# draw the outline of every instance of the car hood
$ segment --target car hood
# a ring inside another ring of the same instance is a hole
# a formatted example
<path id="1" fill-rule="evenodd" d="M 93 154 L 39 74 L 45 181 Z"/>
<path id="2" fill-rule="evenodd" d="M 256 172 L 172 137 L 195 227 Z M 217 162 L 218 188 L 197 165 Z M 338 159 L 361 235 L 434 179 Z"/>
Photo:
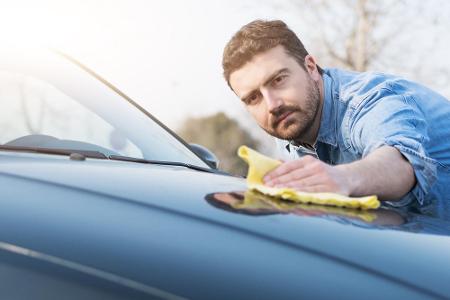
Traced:
<path id="1" fill-rule="evenodd" d="M 221 226 L 246 234 L 255 235 L 267 240 L 334 260 L 408 286 L 414 286 L 441 295 L 450 295 L 450 288 L 447 281 L 450 276 L 450 237 L 445 235 L 420 234 L 412 232 L 417 226 L 412 219 L 408 221 L 409 226 L 379 226 L 349 215 L 323 214 L 319 217 L 307 217 L 291 213 L 280 213 L 261 215 L 236 213 L 216 208 L 206 201 L 207 196 L 219 192 L 243 191 L 246 187 L 244 179 L 235 177 L 192 170 L 182 167 L 155 165 L 103 160 L 89 159 L 85 161 L 73 161 L 63 156 L 16 154 L 0 154 L 0 175 L 17 181 L 18 186 L 23 183 L 24 189 L 27 182 L 32 181 L 53 188 L 77 190 L 117 200 L 140 204 L 143 208 L 162 209 L 193 218 L 217 226 Z M 255 249 L 242 249 L 242 251 L 255 251 Z M 440 288 L 433 292 L 434 287 Z"/>

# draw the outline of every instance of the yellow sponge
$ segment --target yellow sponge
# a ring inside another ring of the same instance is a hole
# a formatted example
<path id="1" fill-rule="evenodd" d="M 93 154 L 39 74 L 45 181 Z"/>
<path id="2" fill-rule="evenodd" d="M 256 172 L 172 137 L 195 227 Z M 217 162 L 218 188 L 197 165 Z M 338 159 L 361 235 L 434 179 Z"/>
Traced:
<path id="1" fill-rule="evenodd" d="M 238 154 L 249 166 L 247 178 L 248 189 L 257 191 L 270 196 L 301 203 L 311 203 L 323 205 L 328 205 L 340 207 L 358 208 L 365 209 L 374 209 L 379 207 L 380 203 L 375 195 L 364 197 L 349 197 L 334 193 L 317 193 L 301 192 L 291 188 L 277 188 L 265 186 L 263 182 L 264 175 L 281 164 L 281 162 L 263 155 L 245 146 L 241 146 L 238 150 Z"/>

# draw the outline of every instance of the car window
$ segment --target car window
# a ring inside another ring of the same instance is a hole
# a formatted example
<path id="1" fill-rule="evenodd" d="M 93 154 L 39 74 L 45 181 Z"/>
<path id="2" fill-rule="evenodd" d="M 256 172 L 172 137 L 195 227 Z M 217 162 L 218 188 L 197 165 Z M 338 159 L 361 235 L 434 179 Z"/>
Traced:
<path id="1" fill-rule="evenodd" d="M 54 148 L 71 148 L 67 141 L 76 141 L 99 146 L 98 150 L 103 150 L 109 154 L 115 154 L 143 158 L 142 151 L 134 144 L 110 124 L 88 109 L 73 99 L 46 82 L 28 76 L 0 71 L 0 102 L 3 108 L 0 112 L 0 143 L 25 146 L 36 146 Z M 73 143 L 77 149 L 87 145 Z M 31 135 L 35 137 L 27 139 L 22 138 Z M 46 136 L 39 138 L 40 134 Z"/>
<path id="2" fill-rule="evenodd" d="M 21 146 L 98 151 L 106 155 L 118 155 L 157 161 L 167 161 L 185 163 L 203 168 L 211 168 L 195 154 L 177 137 L 168 131 L 153 117 L 135 105 L 133 101 L 87 69 L 63 55 L 56 53 L 35 54 L 26 52 L 22 55 L 0 55 L 0 138 L 0 144 L 10 146 Z M 164 99 L 155 99 L 156 102 Z"/>

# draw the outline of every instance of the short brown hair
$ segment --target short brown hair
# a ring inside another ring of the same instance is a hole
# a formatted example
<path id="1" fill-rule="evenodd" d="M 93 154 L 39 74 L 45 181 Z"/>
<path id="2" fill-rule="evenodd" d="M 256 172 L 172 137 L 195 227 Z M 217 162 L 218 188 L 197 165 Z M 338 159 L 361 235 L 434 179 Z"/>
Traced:
<path id="1" fill-rule="evenodd" d="M 304 68 L 304 60 L 308 53 L 300 40 L 294 32 L 281 20 L 266 21 L 262 20 L 255 20 L 242 27 L 231 39 L 227 44 L 224 50 L 222 63 L 223 69 L 223 74 L 229 85 L 230 74 L 235 71 L 251 60 L 256 55 L 271 49 L 281 44 L 287 53 L 297 60 L 301 67 Z M 321 67 L 318 67 L 320 73 L 322 73 Z"/>

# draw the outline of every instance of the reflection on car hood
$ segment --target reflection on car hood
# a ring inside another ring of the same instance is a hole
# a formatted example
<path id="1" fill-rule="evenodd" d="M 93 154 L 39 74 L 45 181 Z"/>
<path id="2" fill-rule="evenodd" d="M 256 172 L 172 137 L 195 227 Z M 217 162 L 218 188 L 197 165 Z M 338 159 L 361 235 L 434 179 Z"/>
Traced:
<path id="1" fill-rule="evenodd" d="M 6 186 L 6 195 L 14 195 L 14 190 L 23 189 L 31 182 L 41 184 L 43 190 L 55 188 L 86 192 L 102 198 L 106 196 L 115 201 L 138 203 L 144 209 L 161 209 L 193 218 L 208 223 L 204 226 L 221 226 L 244 234 L 253 235 L 289 247 L 326 257 L 367 271 L 394 281 L 399 280 L 403 284 L 422 287 L 430 291 L 435 287 L 447 287 L 446 291 L 437 291 L 439 295 L 450 293 L 447 281 L 450 276 L 450 237 L 443 235 L 418 234 L 413 232 L 417 226 L 389 226 L 371 225 L 371 219 L 376 212 L 367 212 L 369 217 L 358 216 L 357 212 L 351 211 L 348 214 L 330 211 L 320 212 L 320 208 L 315 208 L 314 213 L 320 217 L 305 217 L 309 213 L 297 214 L 290 210 L 278 210 L 273 213 L 251 214 L 243 214 L 238 210 L 234 213 L 222 209 L 218 209 L 205 200 L 209 195 L 220 192 L 226 193 L 245 190 L 245 181 L 239 178 L 195 171 L 180 167 L 152 165 L 91 159 L 84 161 L 72 161 L 65 157 L 29 154 L 0 154 L 0 178 L 7 178 L 15 182 L 14 187 Z M 308 207 L 294 209 L 308 212 Z M 248 249 L 244 248 L 240 251 L 257 251 L 257 249 Z M 36 195 L 36 201 L 45 193 Z M 403 216 L 409 222 L 409 216 Z"/>

